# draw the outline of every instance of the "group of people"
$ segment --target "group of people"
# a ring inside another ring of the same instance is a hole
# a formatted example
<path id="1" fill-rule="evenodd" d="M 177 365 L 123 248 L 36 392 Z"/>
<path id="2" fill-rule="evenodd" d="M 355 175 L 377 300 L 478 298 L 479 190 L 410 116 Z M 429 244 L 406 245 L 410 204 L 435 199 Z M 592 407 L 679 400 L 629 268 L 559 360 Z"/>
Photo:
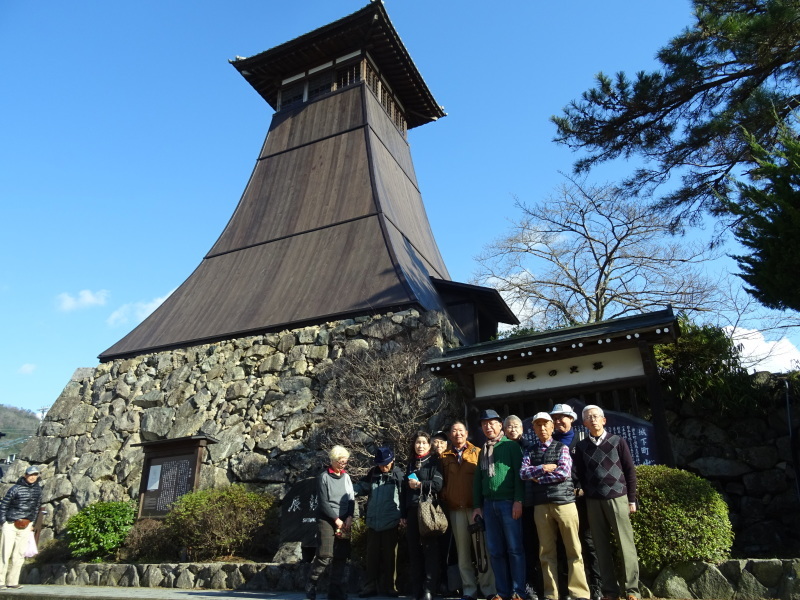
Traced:
<path id="1" fill-rule="evenodd" d="M 340 445 L 330 450 L 330 465 L 318 476 L 318 514 L 319 544 L 306 588 L 307 599 L 315 600 L 319 578 L 330 566 L 328 600 L 344 600 L 349 537 L 357 495 L 367 495 L 366 580 L 359 597 L 382 596 L 396 597 L 396 560 L 400 531 L 404 528 L 408 546 L 410 591 L 415 600 L 431 600 L 443 575 L 439 536 L 421 535 L 418 516 L 421 499 L 433 493 L 446 508 L 461 581 L 462 600 L 537 600 L 540 594 L 547 600 L 564 598 L 602 600 L 638 600 L 638 561 L 629 514 L 636 510 L 636 473 L 626 439 L 605 431 L 606 418 L 600 406 L 587 405 L 581 415 L 589 436 L 579 435 L 572 426 L 577 416 L 569 404 L 557 404 L 552 411 L 534 414 L 529 431 L 513 414 L 503 420 L 495 410 L 484 410 L 479 419 L 485 442 L 479 447 L 470 442 L 467 424 L 457 419 L 447 431 L 431 435 L 420 430 L 411 442 L 409 463 L 404 470 L 397 466 L 392 448 L 378 448 L 371 471 L 354 485 L 345 470 L 350 454 Z M 470 527 L 482 520 L 489 559 L 489 568 L 475 569 Z M 566 573 L 566 593 L 559 594 L 559 564 Z M 619 545 L 621 565 L 615 565 L 614 539 Z M 617 567 L 625 579 L 619 582 Z"/>

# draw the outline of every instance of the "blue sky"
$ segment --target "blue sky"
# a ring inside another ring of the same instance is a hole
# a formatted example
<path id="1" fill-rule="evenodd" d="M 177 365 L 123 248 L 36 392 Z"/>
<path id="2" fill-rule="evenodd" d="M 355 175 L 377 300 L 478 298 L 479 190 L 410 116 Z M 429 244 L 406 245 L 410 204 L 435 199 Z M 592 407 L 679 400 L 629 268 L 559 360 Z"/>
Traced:
<path id="1" fill-rule="evenodd" d="M 3 3 L 0 9 L 0 72 L 3 76 L 0 98 L 0 195 L 3 218 L 3 267 L 0 273 L 0 403 L 36 410 L 53 403 L 76 368 L 96 366 L 98 354 L 120 339 L 193 271 L 220 233 L 241 197 L 273 112 L 227 61 L 237 55 L 250 56 L 360 9 L 365 0 L 307 0 L 301 4 L 261 0 L 174 2 L 141 2 Z M 453 280 L 468 281 L 475 270 L 474 255 L 505 231 L 514 212 L 514 195 L 529 203 L 547 195 L 561 180 L 558 171 L 569 171 L 574 156 L 551 141 L 555 130 L 547 118 L 590 86 L 597 71 L 653 69 L 655 51 L 692 21 L 687 1 L 463 2 L 386 0 L 389 15 L 438 102 L 449 113 L 445 119 L 410 131 L 409 139 L 429 218 Z M 594 179 L 614 177 L 613 166 Z"/>

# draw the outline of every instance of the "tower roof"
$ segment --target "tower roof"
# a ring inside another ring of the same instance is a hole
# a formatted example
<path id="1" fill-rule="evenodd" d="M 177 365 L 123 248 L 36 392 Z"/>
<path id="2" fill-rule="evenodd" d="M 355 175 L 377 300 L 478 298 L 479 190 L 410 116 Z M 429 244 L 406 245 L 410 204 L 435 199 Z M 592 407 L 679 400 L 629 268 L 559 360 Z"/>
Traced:
<path id="1" fill-rule="evenodd" d="M 248 58 L 238 58 L 231 63 L 265 100 L 276 110 L 278 94 L 282 80 L 304 70 L 358 50 L 366 50 L 393 89 L 404 106 L 409 129 L 447 116 L 442 107 L 438 105 L 412 60 L 390 20 L 382 2 L 374 1 L 355 13 L 271 49 Z"/>

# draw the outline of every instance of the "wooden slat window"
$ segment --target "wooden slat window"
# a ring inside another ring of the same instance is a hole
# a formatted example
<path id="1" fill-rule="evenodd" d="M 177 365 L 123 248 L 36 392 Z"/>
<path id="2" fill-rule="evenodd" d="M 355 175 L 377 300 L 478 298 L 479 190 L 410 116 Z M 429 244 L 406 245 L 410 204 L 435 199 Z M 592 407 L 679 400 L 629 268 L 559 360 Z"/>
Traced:
<path id="1" fill-rule="evenodd" d="M 318 97 L 331 92 L 333 88 L 333 75 L 332 71 L 327 71 L 310 78 L 308 85 L 308 102 Z"/>
<path id="2" fill-rule="evenodd" d="M 404 116 L 402 112 L 399 108 L 396 108 L 394 115 L 394 121 L 397 128 L 405 135 L 407 128 L 407 123 Z"/>
<path id="3" fill-rule="evenodd" d="M 369 63 L 367 63 L 367 68 L 366 81 L 368 86 L 373 92 L 377 97 L 379 90 L 379 79 L 377 74 Z"/>
<path id="4" fill-rule="evenodd" d="M 303 102 L 305 82 L 301 82 L 299 83 L 293 84 L 281 89 L 281 97 L 280 110 Z"/>
<path id="5" fill-rule="evenodd" d="M 338 70 L 336 74 L 336 89 L 340 89 L 354 84 L 360 80 L 360 63 L 357 62 Z"/>
<path id="6" fill-rule="evenodd" d="M 393 117 L 394 109 L 394 102 L 391 96 L 391 94 L 387 86 L 383 85 L 381 89 L 381 95 L 380 99 L 382 104 L 391 118 Z"/>

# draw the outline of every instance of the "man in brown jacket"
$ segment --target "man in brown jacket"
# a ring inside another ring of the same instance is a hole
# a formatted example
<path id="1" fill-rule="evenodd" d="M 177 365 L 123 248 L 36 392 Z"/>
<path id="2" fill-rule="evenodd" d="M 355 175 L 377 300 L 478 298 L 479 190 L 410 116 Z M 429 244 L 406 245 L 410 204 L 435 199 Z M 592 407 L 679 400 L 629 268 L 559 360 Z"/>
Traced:
<path id="1" fill-rule="evenodd" d="M 457 552 L 459 569 L 462 582 L 462 600 L 477 600 L 479 583 L 483 597 L 492 598 L 496 592 L 494 577 L 490 564 L 485 573 L 478 573 L 476 578 L 476 570 L 471 559 L 471 541 L 468 526 L 472 523 L 473 503 L 473 479 L 477 466 L 480 449 L 467 440 L 468 434 L 467 426 L 462 421 L 455 421 L 449 430 L 451 446 L 443 455 L 441 459 L 444 482 L 442 496 L 449 509 L 450 525 Z"/>

